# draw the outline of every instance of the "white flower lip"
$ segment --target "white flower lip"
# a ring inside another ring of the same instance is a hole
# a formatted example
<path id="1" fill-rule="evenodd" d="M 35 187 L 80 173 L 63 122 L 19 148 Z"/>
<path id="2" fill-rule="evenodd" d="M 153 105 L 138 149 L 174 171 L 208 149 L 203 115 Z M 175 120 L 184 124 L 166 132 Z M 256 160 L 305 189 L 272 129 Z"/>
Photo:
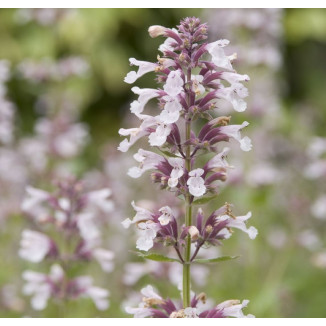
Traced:
<path id="1" fill-rule="evenodd" d="M 155 70 L 157 66 L 158 65 L 150 62 L 141 61 L 137 60 L 134 58 L 130 58 L 129 60 L 131 65 L 135 65 L 139 67 L 138 71 L 137 72 L 133 71 L 129 72 L 126 76 L 124 80 L 127 83 L 131 84 L 135 82 L 136 80 L 142 76 L 147 73 Z"/>
<path id="2" fill-rule="evenodd" d="M 19 253 L 20 257 L 24 259 L 32 262 L 37 263 L 43 260 L 49 252 L 51 248 L 51 240 L 47 236 L 42 233 L 35 231 L 25 229 L 22 233 L 21 246 Z"/>
<path id="3" fill-rule="evenodd" d="M 189 174 L 190 178 L 188 179 L 187 184 L 188 185 L 190 194 L 196 197 L 200 197 L 204 195 L 206 192 L 206 188 L 204 179 L 200 176 L 204 173 L 204 170 L 200 168 L 197 168 L 197 169 L 190 171 Z"/>

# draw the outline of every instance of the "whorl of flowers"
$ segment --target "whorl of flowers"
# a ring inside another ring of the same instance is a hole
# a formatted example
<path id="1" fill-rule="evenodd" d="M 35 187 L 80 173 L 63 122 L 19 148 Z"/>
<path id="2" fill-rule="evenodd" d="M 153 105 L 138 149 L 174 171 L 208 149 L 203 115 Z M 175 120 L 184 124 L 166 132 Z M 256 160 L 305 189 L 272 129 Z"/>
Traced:
<path id="1" fill-rule="evenodd" d="M 53 264 L 49 275 L 42 274 L 32 271 L 25 271 L 23 277 L 26 282 L 23 293 L 33 296 L 31 303 L 34 310 L 41 310 L 45 308 L 49 298 L 74 299 L 81 297 L 90 297 L 94 302 L 97 308 L 101 310 L 108 309 L 108 291 L 92 285 L 92 278 L 88 276 L 80 276 L 70 279 L 66 275 L 72 265 L 77 262 L 88 262 L 95 260 L 105 272 L 112 272 L 114 253 L 101 247 L 101 222 L 100 215 L 111 213 L 114 207 L 112 201 L 107 198 L 111 195 L 111 189 L 103 189 L 86 193 L 81 182 L 73 180 L 58 181 L 57 189 L 52 193 L 31 187 L 26 188 L 27 195 L 22 204 L 22 210 L 30 219 L 38 230 L 25 229 L 22 233 L 19 253 L 20 257 L 32 263 L 49 262 Z"/>
<path id="2" fill-rule="evenodd" d="M 189 309 L 197 307 L 192 302 L 190 293 L 190 266 L 201 248 L 218 245 L 232 235 L 232 229 L 239 229 L 248 234 L 252 240 L 257 236 L 257 230 L 253 227 L 247 228 L 246 223 L 251 216 L 250 212 L 244 216 L 236 216 L 232 213 L 231 205 L 227 203 L 205 218 L 203 210 L 199 208 L 194 222 L 192 206 L 207 202 L 219 193 L 218 181 L 226 181 L 228 169 L 232 168 L 225 159 L 230 149 L 221 147 L 221 142 L 237 141 L 243 151 L 249 151 L 252 147 L 250 139 L 241 135 L 241 130 L 248 125 L 246 121 L 238 125 L 230 125 L 230 116 L 217 116 L 219 100 L 228 101 L 235 111 L 243 112 L 247 106 L 244 99 L 249 93 L 242 83 L 249 80 L 249 76 L 237 74 L 231 65 L 237 54 L 227 54 L 225 50 L 230 41 L 222 39 L 212 43 L 206 43 L 208 27 L 196 18 L 185 18 L 175 30 L 159 26 L 151 26 L 148 31 L 151 37 L 163 36 L 168 39 L 158 48 L 162 54 L 155 63 L 141 61 L 131 58 L 130 64 L 138 67 L 138 71 L 130 71 L 125 78 L 126 83 L 134 83 L 140 76 L 153 71 L 157 76 L 156 81 L 161 85 L 158 89 L 133 87 L 132 91 L 140 97 L 131 103 L 130 110 L 141 122 L 139 128 L 119 129 L 119 135 L 127 137 L 119 145 L 119 150 L 125 152 L 141 138 L 147 137 L 150 146 L 159 150 L 155 152 L 141 149 L 133 156 L 139 165 L 131 168 L 128 173 L 132 178 L 137 178 L 147 171 L 152 171 L 151 178 L 153 182 L 170 191 L 185 202 L 186 215 L 184 219 L 176 217 L 173 209 L 166 205 L 155 211 L 151 211 L 132 203 L 137 215 L 132 219 L 127 219 L 122 223 L 126 228 L 135 223 L 141 233 L 137 243 L 137 248 L 144 251 L 150 250 L 156 241 L 175 248 L 178 259 L 173 259 L 161 256 L 163 261 L 179 261 L 183 266 L 183 304 L 182 313 L 157 295 L 149 296 L 149 300 L 145 300 L 145 306 L 140 307 L 141 313 L 131 308 L 126 311 L 135 315 L 159 317 L 177 315 L 187 316 Z M 214 313 L 201 314 L 194 312 L 189 314 L 198 317 L 210 316 L 215 317 L 231 316 L 240 317 L 244 314 L 222 314 L 222 304 L 215 308 Z M 158 100 L 156 113 L 148 114 L 144 113 L 147 102 L 154 98 Z M 202 162 L 203 154 L 213 153 L 204 165 Z M 150 308 L 154 305 L 159 305 L 165 312 L 155 309 L 156 313 Z M 194 121 L 200 122 L 195 128 Z M 191 246 L 195 249 L 191 255 Z"/>
<path id="3" fill-rule="evenodd" d="M 313 180 L 321 180 L 323 185 L 326 175 L 326 138 L 318 137 L 314 137 L 311 142 L 306 152 L 306 155 L 310 163 L 305 167 L 304 174 L 306 178 Z M 315 201 L 311 207 L 311 211 L 312 215 L 318 219 L 325 220 L 326 218 L 326 196 L 325 189 L 323 189 L 322 192 Z"/>
<path id="4" fill-rule="evenodd" d="M 34 83 L 38 83 L 50 81 L 63 81 L 68 78 L 74 76 L 81 77 L 85 77 L 89 71 L 89 65 L 82 57 L 74 56 L 70 56 L 54 61 L 46 58 L 39 61 L 25 60 L 20 63 L 18 67 L 18 71 L 23 78 L 29 80 Z"/>
<path id="5" fill-rule="evenodd" d="M 13 138 L 14 126 L 13 127 L 15 110 L 13 103 L 6 98 L 7 92 L 6 82 L 10 79 L 10 67 L 9 63 L 5 60 L 0 60 L 0 144 L 6 145 L 12 142 Z"/>
<path id="6" fill-rule="evenodd" d="M 247 318 L 255 317 L 252 315 L 244 315 L 242 309 L 246 307 L 249 301 L 244 299 L 242 303 L 238 300 L 228 300 L 221 303 L 214 307 L 210 307 L 210 305 L 206 300 L 206 295 L 203 293 L 196 295 L 192 292 L 192 299 L 189 307 L 184 308 L 181 302 L 174 302 L 169 299 L 163 299 L 160 295 L 156 293 L 152 286 L 149 285 L 141 290 L 143 297 L 143 301 L 137 308 L 126 307 L 127 312 L 134 315 L 135 318 L 151 317 L 156 318 L 224 318 L 228 317 Z"/>
<path id="7" fill-rule="evenodd" d="M 25 24 L 33 21 L 41 25 L 45 26 L 49 26 L 55 24 L 59 22 L 67 16 L 72 15 L 77 9 L 59 8 L 25 8 L 18 10 L 15 17 L 20 24 Z"/>

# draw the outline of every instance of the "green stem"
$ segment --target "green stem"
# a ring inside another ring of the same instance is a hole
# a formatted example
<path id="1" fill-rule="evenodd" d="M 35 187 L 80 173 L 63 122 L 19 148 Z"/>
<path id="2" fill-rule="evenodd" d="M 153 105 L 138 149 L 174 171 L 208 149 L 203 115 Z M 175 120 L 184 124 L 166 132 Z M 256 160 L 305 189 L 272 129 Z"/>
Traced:
<path id="1" fill-rule="evenodd" d="M 190 295 L 191 285 L 190 268 L 191 260 L 190 262 L 191 250 L 191 238 L 188 234 L 186 241 L 185 256 L 185 261 L 183 265 L 183 302 L 184 308 L 189 307 L 190 305 Z M 186 206 L 186 226 L 190 226 L 191 224 L 192 211 L 192 207 L 188 200 L 187 199 Z"/>
<path id="2" fill-rule="evenodd" d="M 190 268 L 191 260 L 190 262 L 191 254 L 191 237 L 188 235 L 186 239 L 185 255 L 184 259 L 183 270 L 183 304 L 184 308 L 189 307 L 190 305 L 190 297 L 191 283 Z M 186 201 L 185 205 L 186 211 L 185 222 L 185 226 L 191 226 L 192 222 L 192 210 L 191 197 L 188 191 L 186 197 Z M 186 153 L 185 166 L 189 173 L 191 169 L 191 146 L 187 145 L 186 149 Z M 186 140 L 189 140 L 191 135 L 191 120 L 186 120 Z M 187 82 L 191 81 L 191 69 L 188 69 L 187 74 Z M 189 91 L 188 101 L 188 105 L 190 105 L 190 93 Z"/>

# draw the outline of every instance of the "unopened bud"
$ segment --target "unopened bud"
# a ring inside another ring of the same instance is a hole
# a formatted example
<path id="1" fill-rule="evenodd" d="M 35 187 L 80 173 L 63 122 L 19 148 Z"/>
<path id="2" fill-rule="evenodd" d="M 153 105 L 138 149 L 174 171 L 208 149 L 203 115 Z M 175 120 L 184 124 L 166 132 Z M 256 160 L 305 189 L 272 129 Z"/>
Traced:
<path id="1" fill-rule="evenodd" d="M 202 301 L 205 305 L 207 297 L 205 293 L 203 292 L 199 294 L 198 294 L 196 298 L 197 298 L 198 301 Z"/>
<path id="2" fill-rule="evenodd" d="M 162 299 L 156 298 L 148 298 L 144 297 L 143 299 L 143 303 L 144 302 L 146 307 L 150 307 L 154 305 L 159 305 L 164 304 L 164 301 Z"/>
<path id="3" fill-rule="evenodd" d="M 189 39 L 185 39 L 184 42 L 184 46 L 185 48 L 189 48 L 190 47 L 190 43 Z"/>
<path id="4" fill-rule="evenodd" d="M 166 78 L 166 77 L 162 75 L 158 75 L 160 76 L 157 76 L 157 79 L 158 83 L 162 83 L 165 82 Z"/>
<path id="5" fill-rule="evenodd" d="M 221 171 L 221 173 L 220 180 L 224 182 L 227 180 L 227 173 L 225 171 Z"/>
<path id="6" fill-rule="evenodd" d="M 164 70 L 164 67 L 160 65 L 156 66 L 154 70 L 156 73 L 160 72 Z"/>
<path id="7" fill-rule="evenodd" d="M 196 106 L 192 106 L 190 109 L 190 111 L 194 114 L 198 113 L 199 111 L 199 107 L 195 105 Z M 196 87 L 196 84 L 194 88 L 195 88 L 195 93 L 197 94 L 198 87 Z"/>
<path id="8" fill-rule="evenodd" d="M 168 180 L 169 178 L 165 176 L 162 176 L 161 179 L 161 185 L 165 186 L 168 185 Z"/>
<path id="9" fill-rule="evenodd" d="M 151 174 L 151 178 L 152 182 L 160 182 L 161 180 L 161 174 L 159 173 L 154 172 Z"/>
<path id="10" fill-rule="evenodd" d="M 211 110 L 214 110 L 216 108 L 216 104 L 212 102 L 212 103 L 209 104 L 209 108 L 207 109 Z"/>
<path id="11" fill-rule="evenodd" d="M 184 53 L 181 53 L 179 56 L 179 61 L 182 62 L 185 60 L 185 56 Z"/>
<path id="12" fill-rule="evenodd" d="M 157 37 L 165 34 L 166 28 L 162 26 L 158 25 L 152 25 L 154 26 L 150 26 L 148 30 L 149 34 L 152 38 L 156 38 Z"/>
<path id="13" fill-rule="evenodd" d="M 211 225 L 207 225 L 205 229 L 205 230 L 209 235 L 213 230 L 213 226 Z"/>
<path id="14" fill-rule="evenodd" d="M 210 145 L 209 141 L 205 140 L 207 141 L 205 141 L 202 143 L 203 147 L 208 148 Z"/>
<path id="15" fill-rule="evenodd" d="M 217 125 L 221 125 L 224 126 L 228 125 L 231 119 L 231 116 L 221 116 L 217 118 L 210 121 L 209 124 L 213 126 Z"/>
<path id="16" fill-rule="evenodd" d="M 164 65 L 164 61 L 165 62 L 169 59 L 163 58 L 161 58 L 160 55 L 157 55 L 157 59 L 159 63 L 159 64 Z"/>
<path id="17" fill-rule="evenodd" d="M 199 231 L 195 226 L 191 226 L 188 231 L 189 234 L 191 238 L 191 240 L 195 240 L 194 241 L 198 239 L 199 235 Z"/>
<path id="18" fill-rule="evenodd" d="M 206 34 L 207 32 L 207 27 L 206 26 L 202 26 L 200 30 L 200 31 L 202 34 Z"/>

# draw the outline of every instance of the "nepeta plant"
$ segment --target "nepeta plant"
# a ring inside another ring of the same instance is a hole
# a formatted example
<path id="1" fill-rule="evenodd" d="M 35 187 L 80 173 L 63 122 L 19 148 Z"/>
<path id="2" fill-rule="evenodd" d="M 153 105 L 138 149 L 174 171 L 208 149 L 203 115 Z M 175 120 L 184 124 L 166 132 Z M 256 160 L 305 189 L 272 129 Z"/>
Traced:
<path id="1" fill-rule="evenodd" d="M 85 262 L 97 261 L 104 272 L 111 272 L 114 266 L 112 261 L 115 255 L 111 251 L 101 248 L 101 234 L 100 229 L 102 223 L 99 216 L 112 212 L 114 203 L 108 199 L 112 191 L 108 188 L 90 192 L 85 192 L 81 182 L 69 179 L 58 182 L 56 190 L 52 193 L 39 189 L 27 187 L 27 196 L 22 204 L 22 210 L 30 218 L 35 229 L 25 229 L 22 233 L 21 246 L 19 252 L 20 257 L 32 263 L 42 263 L 46 266 L 52 265 L 49 274 L 45 274 L 28 270 L 23 273 L 23 277 L 26 283 L 23 289 L 24 294 L 32 296 L 31 303 L 33 309 L 38 310 L 45 309 L 50 298 L 62 305 L 68 300 L 74 300 L 84 297 L 90 298 L 99 310 L 106 310 L 109 304 L 108 299 L 109 292 L 105 289 L 93 286 L 93 277 L 87 276 L 74 275 L 77 267 L 78 273 Z"/>
<path id="2" fill-rule="evenodd" d="M 211 43 L 206 43 L 208 27 L 196 18 L 185 18 L 176 29 L 170 29 L 160 26 L 151 26 L 148 31 L 151 37 L 163 36 L 168 38 L 158 49 L 163 53 L 156 63 L 145 62 L 130 58 L 130 64 L 140 67 L 137 72 L 132 71 L 127 74 L 124 82 L 133 83 L 145 73 L 153 72 L 157 74 L 157 82 L 163 86 L 157 89 L 132 87 L 132 91 L 140 97 L 131 103 L 131 112 L 142 121 L 139 128 L 119 129 L 120 136 L 130 136 L 120 143 L 119 150 L 125 152 L 138 140 L 143 137 L 148 137 L 150 146 L 156 148 L 158 152 L 139 149 L 134 156 L 139 165 L 130 169 L 128 174 L 136 179 L 149 170 L 153 171 L 151 175 L 152 181 L 159 184 L 161 188 L 172 192 L 183 201 L 185 209 L 184 219 L 177 218 L 173 209 L 167 205 L 153 212 L 132 203 L 136 213 L 135 218 L 122 221 L 125 227 L 136 224 L 140 233 L 137 243 L 138 250 L 149 251 L 156 242 L 174 248 L 177 258 L 172 258 L 154 253 L 140 253 L 144 258 L 169 262 L 179 262 L 183 265 L 182 305 L 162 298 L 149 286 L 142 290 L 143 301 L 138 308 L 127 308 L 127 312 L 139 317 L 225 317 L 229 316 L 243 317 L 242 308 L 246 306 L 248 301 L 228 300 L 211 309 L 205 308 L 206 297 L 203 293 L 197 296 L 191 293 L 191 283 L 190 270 L 193 262 L 218 262 L 232 257 L 221 257 L 202 260 L 196 259 L 199 251 L 210 246 L 217 246 L 232 235 L 234 229 L 239 229 L 247 233 L 252 240 L 257 236 L 257 230 L 253 227 L 247 228 L 246 223 L 251 216 L 250 212 L 243 216 L 234 216 L 231 205 L 227 203 L 206 217 L 201 207 L 195 214 L 194 205 L 202 205 L 218 195 L 218 181 L 226 181 L 227 171 L 231 167 L 226 160 L 229 148 L 221 148 L 221 143 L 236 139 L 243 151 L 248 151 L 252 148 L 250 138 L 241 136 L 241 130 L 249 124 L 245 121 L 240 125 L 230 125 L 230 116 L 216 116 L 219 100 L 227 100 L 237 112 L 243 112 L 246 108 L 246 103 L 243 99 L 248 95 L 248 90 L 240 83 L 249 80 L 249 76 L 237 74 L 232 67 L 232 62 L 237 55 L 226 55 L 224 49 L 230 41 L 221 40 Z M 153 115 L 143 114 L 147 101 L 158 98 L 158 113 Z"/>

